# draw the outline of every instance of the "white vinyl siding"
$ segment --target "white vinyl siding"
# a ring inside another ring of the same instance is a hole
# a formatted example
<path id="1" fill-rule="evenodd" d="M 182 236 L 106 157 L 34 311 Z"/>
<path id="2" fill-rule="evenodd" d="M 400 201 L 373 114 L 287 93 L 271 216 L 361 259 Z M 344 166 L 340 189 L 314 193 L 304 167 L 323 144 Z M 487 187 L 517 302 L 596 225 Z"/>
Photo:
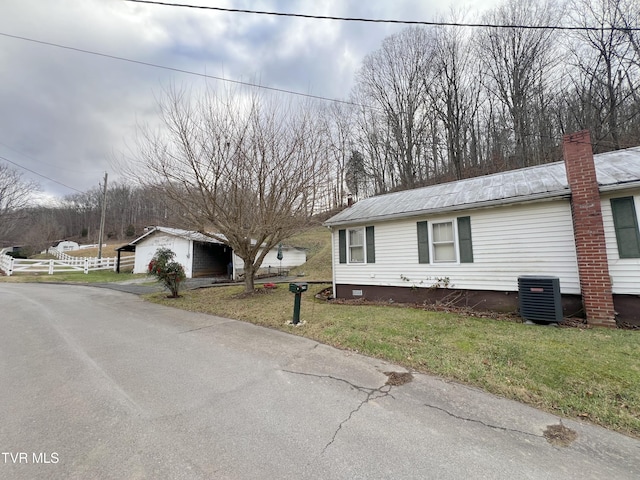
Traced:
<path id="1" fill-rule="evenodd" d="M 612 292 L 615 294 L 623 294 L 640 295 L 640 258 L 620 258 L 619 255 L 610 201 L 611 198 L 630 196 L 630 194 L 620 193 L 606 196 L 602 198 L 601 205 L 609 266 L 609 271 L 612 281 Z M 636 215 L 640 212 L 640 195 L 635 195 L 634 199 Z"/>
<path id="2" fill-rule="evenodd" d="M 277 258 L 278 248 L 276 247 L 267 252 L 262 262 L 261 267 L 262 268 L 272 269 L 281 267 L 284 268 L 290 268 L 304 264 L 306 261 L 306 251 L 292 247 L 284 246 L 282 248 L 283 257 L 281 261 Z M 241 266 L 244 267 L 243 260 Z"/>
<path id="3" fill-rule="evenodd" d="M 167 248 L 175 253 L 175 261 L 183 265 L 187 279 L 192 277 L 192 264 L 191 259 L 193 254 L 192 247 L 192 243 L 186 239 L 162 233 L 153 233 L 141 241 L 136 245 L 134 271 L 132 272 L 136 274 L 143 273 L 147 273 L 149 263 L 159 248 Z"/>
<path id="4" fill-rule="evenodd" d="M 570 203 L 567 199 L 551 201 L 465 211 L 464 215 L 470 215 L 473 241 L 473 263 L 442 263 L 420 264 L 418 257 L 418 239 L 416 233 L 416 222 L 425 220 L 432 224 L 452 221 L 451 215 L 429 216 L 376 223 L 376 264 L 346 265 L 338 263 L 338 233 L 334 230 L 335 282 L 339 284 L 415 287 L 427 287 L 436 283 L 438 278 L 449 278 L 450 288 L 480 290 L 517 291 L 517 278 L 521 275 L 550 275 L 560 277 L 561 291 L 568 294 L 580 294 Z"/>

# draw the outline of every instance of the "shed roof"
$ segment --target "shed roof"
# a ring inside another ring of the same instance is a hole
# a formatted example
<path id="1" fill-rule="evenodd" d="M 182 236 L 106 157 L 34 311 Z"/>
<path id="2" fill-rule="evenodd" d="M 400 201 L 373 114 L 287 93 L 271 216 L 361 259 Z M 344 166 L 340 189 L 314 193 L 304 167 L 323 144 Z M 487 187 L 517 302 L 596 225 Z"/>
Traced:
<path id="1" fill-rule="evenodd" d="M 207 235 L 195 231 L 183 230 L 183 229 L 155 226 L 143 235 L 134 240 L 127 245 L 134 246 L 144 239 L 156 232 L 161 232 L 170 235 L 199 242 L 221 244 L 223 243 Z"/>
<path id="2" fill-rule="evenodd" d="M 371 197 L 360 201 L 325 221 L 325 226 L 334 226 L 380 220 L 384 220 L 491 206 L 569 196 L 570 192 L 563 161 L 430 186 Z M 627 188 L 636 184 L 640 187 L 640 146 L 601 154 L 594 156 L 597 177 L 601 192 Z"/>
<path id="3" fill-rule="evenodd" d="M 221 244 L 227 245 L 224 242 L 217 240 L 210 236 L 199 232 L 169 227 L 156 226 L 150 228 L 148 232 L 132 241 L 130 243 L 120 247 L 116 250 L 127 251 L 135 251 L 135 245 L 144 239 L 156 232 L 160 232 L 189 240 L 206 243 Z M 282 248 L 288 250 L 288 249 L 307 250 L 305 248 L 287 245 L 282 245 Z M 217 234 L 218 237 L 222 239 L 226 239 L 225 235 Z M 252 243 L 256 243 L 253 239 Z"/>

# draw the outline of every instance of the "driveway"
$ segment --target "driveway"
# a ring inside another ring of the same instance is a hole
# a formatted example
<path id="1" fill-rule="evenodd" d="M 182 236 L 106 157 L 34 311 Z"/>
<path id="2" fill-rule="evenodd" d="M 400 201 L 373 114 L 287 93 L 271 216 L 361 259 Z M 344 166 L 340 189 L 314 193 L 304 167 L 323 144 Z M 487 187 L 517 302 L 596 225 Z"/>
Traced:
<path id="1" fill-rule="evenodd" d="M 117 282 L 86 284 L 95 287 L 106 288 L 139 295 L 143 295 L 157 292 L 168 291 L 161 283 L 155 282 L 149 278 L 135 278 Z M 224 283 L 219 277 L 213 278 L 203 277 L 185 279 L 180 289 L 190 290 L 215 286 L 242 285 L 241 283 Z M 255 281 L 256 285 L 267 283 L 288 283 L 294 281 L 301 280 L 297 277 L 281 277 L 263 278 Z"/>
<path id="2" fill-rule="evenodd" d="M 17 479 L 304 479 L 449 479 L 472 478 L 503 479 L 635 479 L 640 477 L 640 441 L 586 424 L 563 420 L 562 424 L 578 436 L 566 446 L 552 445 L 542 433 L 551 425 L 558 427 L 561 419 L 517 403 L 489 395 L 475 389 L 417 373 L 408 384 L 387 372 L 404 372 L 400 367 L 349 352 L 337 350 L 303 338 L 228 319 L 187 312 L 144 302 L 138 296 L 107 289 L 70 285 L 0 284 L 0 478 Z"/>

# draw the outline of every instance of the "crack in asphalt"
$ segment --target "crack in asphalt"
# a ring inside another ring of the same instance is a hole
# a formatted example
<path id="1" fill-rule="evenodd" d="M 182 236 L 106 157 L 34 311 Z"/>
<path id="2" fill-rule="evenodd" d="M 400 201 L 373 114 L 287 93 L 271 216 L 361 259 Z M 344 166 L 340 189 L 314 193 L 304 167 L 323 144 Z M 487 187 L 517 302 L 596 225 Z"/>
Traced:
<path id="1" fill-rule="evenodd" d="M 372 400 L 375 400 L 379 398 L 383 398 L 387 396 L 394 398 L 390 393 L 391 387 L 390 385 L 384 385 L 377 389 L 372 389 L 372 391 L 368 393 L 366 398 L 354 409 L 350 412 L 348 416 L 339 424 L 333 435 L 331 440 L 326 444 L 321 453 L 322 456 L 326 451 L 335 441 L 338 435 L 344 424 L 346 424 L 352 417 L 356 413 L 367 403 Z M 372 396 L 376 393 L 380 393 L 381 395 L 374 397 Z M 385 391 L 381 390 L 386 387 L 389 388 Z"/>
<path id="2" fill-rule="evenodd" d="M 331 439 L 324 447 L 321 453 L 322 456 L 326 451 L 335 441 L 342 428 L 364 405 L 373 400 L 387 397 L 396 398 L 390 393 L 393 385 L 385 384 L 377 388 L 364 387 L 360 386 L 341 378 L 329 375 L 321 375 L 287 370 L 283 370 L 284 372 L 299 375 L 332 380 L 344 383 L 348 385 L 359 392 L 366 394 L 365 399 L 360 402 L 357 407 L 350 411 L 346 418 L 340 422 Z"/>
<path id="3" fill-rule="evenodd" d="M 434 405 L 428 404 L 424 404 L 424 406 L 430 408 L 441 411 L 452 417 L 457 419 L 480 424 L 486 427 L 494 429 L 508 432 L 512 432 L 535 437 L 539 438 L 543 438 L 543 435 L 536 435 L 536 434 L 519 430 L 501 426 L 489 424 L 480 420 L 464 417 L 453 413 L 441 407 Z"/>
<path id="4" fill-rule="evenodd" d="M 217 324 L 208 325 L 187 330 L 178 332 L 178 334 L 181 334 L 188 333 L 200 330 L 214 327 L 219 325 L 219 323 L 215 323 Z"/>

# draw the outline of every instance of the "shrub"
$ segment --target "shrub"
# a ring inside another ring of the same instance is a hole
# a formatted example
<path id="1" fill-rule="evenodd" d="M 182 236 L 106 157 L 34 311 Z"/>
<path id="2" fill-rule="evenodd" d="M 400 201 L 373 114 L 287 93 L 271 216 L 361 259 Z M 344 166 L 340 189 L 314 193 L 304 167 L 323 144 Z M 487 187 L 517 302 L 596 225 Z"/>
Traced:
<path id="1" fill-rule="evenodd" d="M 156 252 L 148 266 L 148 274 L 157 278 L 171 293 L 170 298 L 177 298 L 179 295 L 179 290 L 181 282 L 186 278 L 184 267 L 179 263 L 173 260 L 176 254 L 167 248 L 159 248 Z"/>

